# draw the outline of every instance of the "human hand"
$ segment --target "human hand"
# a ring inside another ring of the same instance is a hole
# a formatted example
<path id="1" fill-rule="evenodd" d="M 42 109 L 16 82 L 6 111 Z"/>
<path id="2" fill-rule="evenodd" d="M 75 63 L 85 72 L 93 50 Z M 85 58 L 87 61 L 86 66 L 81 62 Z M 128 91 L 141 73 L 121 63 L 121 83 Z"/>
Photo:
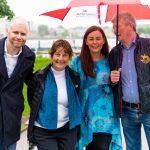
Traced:
<path id="1" fill-rule="evenodd" d="M 120 77 L 121 68 L 117 69 L 119 70 L 115 70 L 111 71 L 110 78 L 111 82 L 115 84 L 116 83 L 119 81 Z"/>

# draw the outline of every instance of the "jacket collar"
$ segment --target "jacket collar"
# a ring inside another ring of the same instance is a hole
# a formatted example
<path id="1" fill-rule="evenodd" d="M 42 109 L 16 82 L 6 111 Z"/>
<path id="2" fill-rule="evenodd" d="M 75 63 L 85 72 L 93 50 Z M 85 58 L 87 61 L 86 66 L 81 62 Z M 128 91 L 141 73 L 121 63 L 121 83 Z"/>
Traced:
<path id="1" fill-rule="evenodd" d="M 34 59 L 33 56 L 33 51 L 32 53 L 26 45 L 25 44 L 22 48 L 22 52 L 19 56 L 17 66 L 16 66 L 13 74 L 15 75 L 16 74 L 19 67 L 22 66 L 22 70 L 28 66 L 26 65 L 31 65 L 25 61 L 29 61 L 31 60 L 25 58 L 33 57 L 30 59 Z M 5 42 L 7 38 L 6 36 L 5 38 L 1 39 L 0 42 L 0 63 L 1 61 L 0 70 L 0 75 L 1 75 L 6 79 L 8 79 L 8 77 L 6 65 L 4 57 L 4 50 Z"/>
<path id="2" fill-rule="evenodd" d="M 4 46 L 6 38 L 4 38 L 0 40 L 0 64 L 1 62 L 0 69 L 0 76 L 3 76 L 6 80 L 8 77 L 7 70 L 5 61 L 4 56 Z"/>

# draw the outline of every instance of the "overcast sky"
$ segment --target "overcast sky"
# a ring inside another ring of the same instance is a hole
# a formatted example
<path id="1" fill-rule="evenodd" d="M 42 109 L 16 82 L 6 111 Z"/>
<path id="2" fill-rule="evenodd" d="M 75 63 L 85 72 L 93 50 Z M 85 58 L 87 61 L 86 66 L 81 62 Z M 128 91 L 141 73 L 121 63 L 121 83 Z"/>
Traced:
<path id="1" fill-rule="evenodd" d="M 68 25 L 73 26 L 75 25 L 74 23 L 72 24 L 64 21 L 63 23 L 60 21 L 56 19 L 51 19 L 50 17 L 44 16 L 40 16 L 42 13 L 57 9 L 61 8 L 65 8 L 69 3 L 72 0 L 7 0 L 8 4 L 15 14 L 17 16 L 21 16 L 28 20 L 29 21 L 34 21 L 35 23 L 39 23 L 44 24 L 44 23 L 48 24 L 52 26 L 61 25 L 67 26 Z M 141 0 L 141 2 L 144 2 L 149 3 L 149 8 L 150 6 L 150 0 Z M 77 23 L 76 23 L 77 26 L 79 24 Z M 87 22 L 89 22 L 88 20 L 87 18 Z M 90 23 L 89 24 L 90 26 Z"/>
<path id="2" fill-rule="evenodd" d="M 50 21 L 51 23 L 51 18 L 49 17 L 44 16 L 40 16 L 41 13 L 47 12 L 51 10 L 62 8 L 64 8 L 69 4 L 70 0 L 7 0 L 8 4 L 15 14 L 17 16 L 21 16 L 28 20 L 28 21 L 32 21 L 31 20 L 38 23 L 48 23 Z M 54 22 L 55 24 L 60 23 L 61 25 L 61 21 L 54 19 Z"/>

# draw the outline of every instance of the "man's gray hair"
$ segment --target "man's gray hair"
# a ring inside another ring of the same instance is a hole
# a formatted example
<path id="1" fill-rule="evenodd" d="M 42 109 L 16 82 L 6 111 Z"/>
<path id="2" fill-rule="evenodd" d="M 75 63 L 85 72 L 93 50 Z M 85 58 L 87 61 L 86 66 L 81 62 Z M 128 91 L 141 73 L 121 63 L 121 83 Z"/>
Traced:
<path id="1" fill-rule="evenodd" d="M 131 24 L 133 27 L 134 31 L 136 31 L 136 21 L 134 17 L 131 13 L 127 12 L 120 12 L 118 15 L 118 19 L 122 21 L 126 24 Z M 117 15 L 116 15 L 112 18 L 111 22 L 114 23 L 115 23 L 117 19 Z"/>

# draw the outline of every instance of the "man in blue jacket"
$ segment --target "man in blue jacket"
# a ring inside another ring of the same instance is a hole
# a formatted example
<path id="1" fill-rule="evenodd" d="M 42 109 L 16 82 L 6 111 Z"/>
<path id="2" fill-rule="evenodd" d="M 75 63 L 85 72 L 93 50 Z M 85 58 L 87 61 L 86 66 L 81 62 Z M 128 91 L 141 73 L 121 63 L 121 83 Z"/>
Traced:
<path id="1" fill-rule="evenodd" d="M 22 113 L 24 109 L 24 99 L 22 93 L 23 86 L 24 82 L 27 83 L 32 75 L 33 67 L 34 65 L 35 55 L 30 49 L 30 48 L 25 45 L 29 28 L 27 23 L 23 18 L 17 17 L 12 20 L 9 26 L 6 31 L 6 37 L 0 40 L 0 150 L 15 150 L 16 148 L 16 142 L 20 139 L 21 119 Z"/>
<path id="2" fill-rule="evenodd" d="M 112 84 L 115 100 L 115 106 L 117 114 L 121 116 L 122 125 L 126 143 L 126 150 L 141 150 L 141 126 L 143 125 L 145 132 L 149 148 L 150 150 L 150 39 L 146 38 L 139 37 L 139 36 L 136 32 L 136 22 L 134 18 L 131 14 L 126 12 L 126 13 L 119 13 L 118 36 L 118 40 L 121 42 L 117 46 L 112 49 L 110 53 L 109 59 L 111 71 L 110 79 Z M 112 21 L 113 25 L 114 32 L 116 33 L 116 17 L 114 17 Z"/>

